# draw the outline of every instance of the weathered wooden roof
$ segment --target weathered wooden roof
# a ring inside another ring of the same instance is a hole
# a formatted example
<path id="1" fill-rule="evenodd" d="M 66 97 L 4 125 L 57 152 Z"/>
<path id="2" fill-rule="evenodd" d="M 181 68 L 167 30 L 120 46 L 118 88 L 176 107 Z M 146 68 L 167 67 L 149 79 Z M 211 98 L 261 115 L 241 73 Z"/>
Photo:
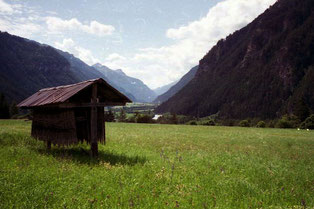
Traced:
<path id="1" fill-rule="evenodd" d="M 100 79 L 95 79 L 89 80 L 74 84 L 55 87 L 47 88 L 42 89 L 37 92 L 20 103 L 17 105 L 20 107 L 33 107 L 49 105 L 54 104 L 63 103 L 84 89 L 85 89 L 93 84 L 98 83 L 104 84 L 104 85 L 112 91 L 115 95 L 119 97 L 120 102 L 124 103 L 131 102 L 131 100 L 117 90 L 111 86 L 105 81 L 103 79 L 99 78 Z"/>

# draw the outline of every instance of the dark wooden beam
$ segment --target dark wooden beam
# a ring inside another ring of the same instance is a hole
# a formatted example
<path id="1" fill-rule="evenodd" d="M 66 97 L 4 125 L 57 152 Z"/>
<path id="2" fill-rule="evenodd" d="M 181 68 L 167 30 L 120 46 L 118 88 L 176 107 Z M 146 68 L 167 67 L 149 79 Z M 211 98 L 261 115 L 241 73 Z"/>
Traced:
<path id="1" fill-rule="evenodd" d="M 66 102 L 64 103 L 56 104 L 52 104 L 40 106 L 22 107 L 20 108 L 23 109 L 28 109 L 41 108 L 45 108 L 49 107 L 54 108 L 72 108 L 89 107 L 97 107 L 114 106 L 125 106 L 126 102 L 107 102 L 103 103 L 98 102 L 94 103 L 72 103 Z"/>
<path id="2" fill-rule="evenodd" d="M 105 126 L 106 128 L 105 122 L 104 120 L 103 129 L 103 135 L 104 133 L 103 138 L 104 144 L 106 144 L 106 130 Z"/>
<path id="3" fill-rule="evenodd" d="M 114 102 L 108 103 L 110 102 L 106 103 L 100 103 L 94 102 L 96 103 L 66 103 L 58 104 L 57 107 L 62 108 L 68 108 L 85 107 L 97 107 L 114 106 L 123 106 L 126 104 L 124 103 L 112 103 Z"/>
<path id="4" fill-rule="evenodd" d="M 98 151 L 97 134 L 97 106 L 93 105 L 91 107 L 91 117 L 90 121 L 91 129 L 91 148 L 92 156 L 94 157 L 98 156 Z M 92 95 L 91 104 L 96 104 L 97 102 L 97 84 L 93 84 L 92 89 Z"/>

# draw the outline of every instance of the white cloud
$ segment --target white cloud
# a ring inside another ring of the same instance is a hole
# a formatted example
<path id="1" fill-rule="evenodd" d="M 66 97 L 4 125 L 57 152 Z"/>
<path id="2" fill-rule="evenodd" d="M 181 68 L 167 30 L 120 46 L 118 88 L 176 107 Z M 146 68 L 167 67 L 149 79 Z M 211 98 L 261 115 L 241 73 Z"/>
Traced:
<path id="1" fill-rule="evenodd" d="M 11 4 L 7 3 L 2 0 L 0 0 L 0 30 L 2 31 L 6 31 L 12 34 L 28 38 L 30 38 L 35 34 L 41 33 L 43 28 L 42 28 L 38 21 L 40 21 L 40 18 L 32 8 L 19 4 Z"/>
<path id="2" fill-rule="evenodd" d="M 58 42 L 55 42 L 55 47 L 61 50 L 66 51 L 72 54 L 80 59 L 90 65 L 100 62 L 99 60 L 95 58 L 90 50 L 84 48 L 77 45 L 76 44 L 72 39 L 63 39 L 62 43 Z"/>
<path id="3" fill-rule="evenodd" d="M 44 13 L 39 10 L 36 10 L 36 8 L 32 8 L 25 5 L 18 4 L 8 3 L 2 0 L 0 0 L 0 30 L 7 31 L 13 34 L 29 38 L 35 33 L 41 32 L 43 34 L 47 34 L 51 35 L 56 34 L 62 35 L 68 31 L 76 31 L 94 35 L 101 37 L 103 36 L 112 34 L 116 29 L 111 25 L 105 25 L 100 23 L 96 21 L 92 21 L 88 24 L 83 24 L 76 18 L 65 20 L 58 17 L 46 16 L 48 14 L 56 14 L 50 11 Z"/>
<path id="4" fill-rule="evenodd" d="M 179 28 L 167 30 L 166 36 L 173 39 L 195 39 L 210 40 L 213 38 L 217 39 L 221 38 L 238 29 L 243 27 L 253 20 L 256 16 L 264 11 L 268 7 L 273 4 L 277 0 L 227 0 L 217 4 L 217 5 L 210 9 L 206 17 L 203 18 L 198 21 L 193 22 Z"/>
<path id="5" fill-rule="evenodd" d="M 127 59 L 125 57 L 120 55 L 116 53 L 112 53 L 114 54 L 110 54 L 110 55 L 106 57 L 106 61 L 110 62 L 115 61 L 123 61 Z"/>
<path id="6" fill-rule="evenodd" d="M 13 25 L 13 24 L 8 28 L 12 28 L 8 30 L 14 34 L 16 34 L 20 36 L 28 38 L 35 34 L 36 33 L 40 33 L 41 31 L 41 26 L 37 24 L 35 24 L 29 21 L 22 21 Z"/>
<path id="7" fill-rule="evenodd" d="M 11 14 L 12 14 L 16 12 L 15 7 L 16 6 L 7 3 L 2 0 L 0 0 L 0 13 Z"/>
<path id="8" fill-rule="evenodd" d="M 105 25 L 100 23 L 96 21 L 92 21 L 90 24 L 90 26 L 85 26 L 82 28 L 84 28 L 86 32 L 100 36 L 107 35 L 109 35 L 113 33 L 115 29 L 112 25 Z"/>
<path id="9" fill-rule="evenodd" d="M 109 66 L 113 66 L 124 69 L 125 72 L 133 76 L 137 76 L 150 86 L 154 88 L 178 79 L 186 73 L 189 69 L 198 64 L 198 62 L 220 39 L 224 38 L 231 33 L 243 27 L 249 23 L 277 0 L 226 0 L 219 3 L 210 9 L 206 16 L 198 20 L 178 28 L 171 28 L 166 31 L 166 37 L 173 39 L 175 42 L 174 44 L 158 48 L 147 48 L 139 50 L 139 52 L 127 60 L 117 60 L 110 62 L 104 62 Z"/>
<path id="10" fill-rule="evenodd" d="M 85 25 L 83 24 L 75 18 L 73 18 L 69 20 L 64 20 L 60 18 L 56 17 L 53 17 L 49 16 L 51 17 L 46 17 L 46 23 L 48 27 L 49 30 L 54 33 L 59 33 L 68 30 L 76 30 L 99 36 L 103 36 L 112 34 L 114 32 L 115 28 L 111 25 L 105 25 L 100 23 L 96 21 L 91 21 L 89 25 Z"/>
<path id="11" fill-rule="evenodd" d="M 55 17 L 47 17 L 46 20 L 47 25 L 49 30 L 53 31 L 57 31 L 70 30 L 74 30 L 82 26 L 82 24 L 75 18 L 73 18 L 69 20 L 62 20 L 61 18 Z"/>
<path id="12" fill-rule="evenodd" d="M 9 19 L 6 17 L 2 17 L 2 19 L 0 19 L 0 30 L 2 31 L 6 31 L 12 34 L 20 36 L 27 38 L 31 38 L 34 34 L 37 34 L 41 32 L 42 30 L 42 28 L 40 24 L 35 23 L 31 20 L 28 18 L 19 18 Z"/>

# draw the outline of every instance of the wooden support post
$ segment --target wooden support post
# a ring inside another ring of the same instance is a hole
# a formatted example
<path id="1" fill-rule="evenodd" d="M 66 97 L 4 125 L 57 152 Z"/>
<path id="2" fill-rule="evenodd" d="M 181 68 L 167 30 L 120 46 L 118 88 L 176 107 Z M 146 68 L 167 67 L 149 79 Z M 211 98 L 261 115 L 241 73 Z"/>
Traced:
<path id="1" fill-rule="evenodd" d="M 105 122 L 104 120 L 103 126 L 103 130 L 104 136 L 103 135 L 104 139 L 103 137 L 104 140 L 104 144 L 106 144 L 106 133 Z"/>
<path id="2" fill-rule="evenodd" d="M 90 123 L 91 127 L 91 148 L 92 156 L 94 157 L 98 156 L 98 151 L 97 134 L 97 108 L 98 107 L 94 106 L 92 107 L 91 108 L 91 119 Z M 92 89 L 92 99 L 91 103 L 97 103 L 97 84 L 93 84 Z"/>
<path id="3" fill-rule="evenodd" d="M 98 107 L 98 131 L 97 129 L 98 135 L 98 139 L 104 144 L 106 143 L 105 132 L 105 124 L 104 111 L 104 107 Z"/>
<path id="4" fill-rule="evenodd" d="M 51 141 L 47 141 L 47 151 L 50 151 L 51 149 Z"/>
<path id="5" fill-rule="evenodd" d="M 98 155 L 98 143 L 96 142 L 95 142 L 91 143 L 91 145 L 92 157 L 97 157 Z"/>

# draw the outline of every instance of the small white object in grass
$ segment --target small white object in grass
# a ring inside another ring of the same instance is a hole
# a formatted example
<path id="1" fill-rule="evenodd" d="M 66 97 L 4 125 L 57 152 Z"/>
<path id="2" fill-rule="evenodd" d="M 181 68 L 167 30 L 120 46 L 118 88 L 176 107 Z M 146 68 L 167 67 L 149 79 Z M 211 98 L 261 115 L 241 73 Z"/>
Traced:
<path id="1" fill-rule="evenodd" d="M 309 131 L 309 129 L 305 129 L 308 131 Z"/>
<path id="2" fill-rule="evenodd" d="M 297 128 L 298 132 L 300 129 L 301 128 Z"/>
<path id="3" fill-rule="evenodd" d="M 151 119 L 156 120 L 163 115 L 156 115 Z"/>

